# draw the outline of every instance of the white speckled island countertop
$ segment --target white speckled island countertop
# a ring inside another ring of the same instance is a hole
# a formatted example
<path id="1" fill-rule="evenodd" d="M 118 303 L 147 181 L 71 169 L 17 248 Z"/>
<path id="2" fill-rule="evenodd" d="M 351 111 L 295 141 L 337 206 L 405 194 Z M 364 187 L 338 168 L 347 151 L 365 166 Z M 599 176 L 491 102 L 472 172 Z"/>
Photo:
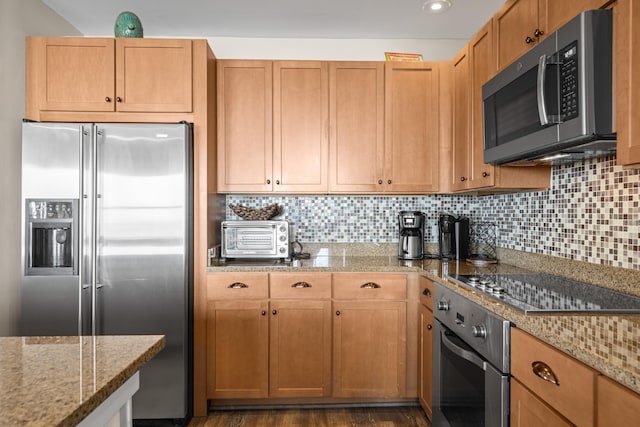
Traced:
<path id="1" fill-rule="evenodd" d="M 140 336 L 90 336 L 46 337 L 0 337 L 0 418 L 2 426 L 25 426 L 36 427 L 75 426 L 96 408 L 165 346 L 165 338 L 161 334 Z"/>

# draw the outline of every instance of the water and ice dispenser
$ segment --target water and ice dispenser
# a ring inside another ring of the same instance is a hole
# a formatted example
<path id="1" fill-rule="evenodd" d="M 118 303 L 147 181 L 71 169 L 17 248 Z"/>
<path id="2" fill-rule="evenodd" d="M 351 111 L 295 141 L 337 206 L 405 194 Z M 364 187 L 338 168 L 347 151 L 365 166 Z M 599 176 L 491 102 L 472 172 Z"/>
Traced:
<path id="1" fill-rule="evenodd" d="M 25 273 L 29 276 L 46 275 L 73 275 L 78 274 L 78 217 L 77 200 L 70 199 L 62 200 L 26 199 L 26 228 L 25 232 L 26 244 L 25 264 L 26 269 Z"/>

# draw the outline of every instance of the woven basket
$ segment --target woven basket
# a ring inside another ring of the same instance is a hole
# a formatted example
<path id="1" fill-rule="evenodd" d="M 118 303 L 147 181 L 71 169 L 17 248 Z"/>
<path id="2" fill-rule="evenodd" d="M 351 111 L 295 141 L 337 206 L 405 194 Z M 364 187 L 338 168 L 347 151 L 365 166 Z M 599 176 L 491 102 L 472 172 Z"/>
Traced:
<path id="1" fill-rule="evenodd" d="M 229 204 L 229 208 L 238 216 L 243 219 L 248 220 L 267 220 L 272 218 L 280 214 L 280 210 L 278 204 L 272 204 L 265 207 L 259 208 L 252 208 L 239 205 Z"/>

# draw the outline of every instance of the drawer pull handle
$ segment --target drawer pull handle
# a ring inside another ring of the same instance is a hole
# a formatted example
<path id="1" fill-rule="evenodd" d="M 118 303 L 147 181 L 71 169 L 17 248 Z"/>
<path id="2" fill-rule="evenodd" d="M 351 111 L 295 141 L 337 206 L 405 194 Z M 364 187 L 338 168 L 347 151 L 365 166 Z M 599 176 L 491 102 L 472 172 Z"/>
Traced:
<path id="1" fill-rule="evenodd" d="M 534 361 L 532 364 L 532 369 L 534 374 L 546 381 L 550 382 L 558 386 L 560 385 L 558 380 L 555 374 L 552 370 L 546 363 L 539 361 Z"/>
<path id="2" fill-rule="evenodd" d="M 308 283 L 303 281 L 304 282 L 297 282 L 290 286 L 293 288 L 311 288 L 312 286 L 312 285 Z"/>
<path id="3" fill-rule="evenodd" d="M 368 282 L 360 286 L 360 288 L 365 289 L 378 289 L 382 287 L 376 283 L 372 282 Z"/>
<path id="4" fill-rule="evenodd" d="M 240 282 L 236 282 L 231 284 L 227 287 L 230 289 L 235 289 L 248 288 L 248 285 L 245 284 Z"/>

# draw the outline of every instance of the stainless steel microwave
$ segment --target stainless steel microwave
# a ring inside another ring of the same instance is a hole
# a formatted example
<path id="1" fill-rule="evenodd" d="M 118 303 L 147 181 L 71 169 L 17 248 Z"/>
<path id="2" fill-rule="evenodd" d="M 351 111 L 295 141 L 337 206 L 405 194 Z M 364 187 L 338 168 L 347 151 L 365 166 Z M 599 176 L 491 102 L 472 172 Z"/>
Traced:
<path id="1" fill-rule="evenodd" d="M 252 221 L 248 220 L 230 220 L 221 222 L 221 258 L 279 258 L 288 259 L 291 255 L 291 229 L 289 221 L 278 220 Z"/>
<path id="2" fill-rule="evenodd" d="M 615 152 L 615 142 L 612 77 L 612 15 L 610 10 L 590 10 L 582 13 L 543 40 L 519 59 L 500 72 L 482 87 L 484 123 L 484 162 L 492 164 L 504 164 L 522 161 L 540 161 L 559 163 L 609 154 Z"/>

